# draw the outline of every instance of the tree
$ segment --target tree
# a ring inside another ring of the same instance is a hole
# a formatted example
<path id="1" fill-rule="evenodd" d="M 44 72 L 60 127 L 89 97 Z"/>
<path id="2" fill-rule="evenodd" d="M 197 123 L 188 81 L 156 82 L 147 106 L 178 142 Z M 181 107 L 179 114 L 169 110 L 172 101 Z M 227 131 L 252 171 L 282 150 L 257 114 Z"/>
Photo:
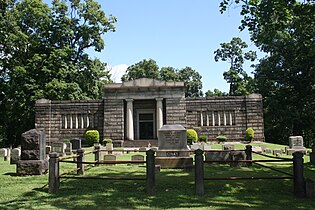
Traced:
<path id="1" fill-rule="evenodd" d="M 242 30 L 246 28 L 249 32 L 252 40 L 258 48 L 267 53 L 267 56 L 260 61 L 255 70 L 255 82 L 256 90 L 263 95 L 265 111 L 264 116 L 266 136 L 269 141 L 287 144 L 289 135 L 303 135 L 305 140 L 306 145 L 310 145 L 315 138 L 315 119 L 314 115 L 315 105 L 315 44 L 314 40 L 315 28 L 315 1 L 313 0 L 303 2 L 291 0 L 271 0 L 249 1 L 234 1 L 224 0 L 221 4 L 221 12 L 227 10 L 227 5 L 233 2 L 242 6 L 241 13 L 243 17 L 240 28 Z"/>
<path id="2" fill-rule="evenodd" d="M 208 90 L 205 94 L 206 97 L 221 96 L 225 96 L 229 95 L 225 92 L 220 91 L 220 90 L 215 88 L 214 91 Z"/>
<path id="3" fill-rule="evenodd" d="M 187 97 L 201 97 L 203 96 L 202 89 L 202 84 L 201 80 L 202 76 L 195 70 L 190 67 L 186 67 L 178 71 L 179 79 L 179 80 L 184 82 L 186 88 L 185 95 Z"/>
<path id="4" fill-rule="evenodd" d="M 201 89 L 202 89 L 201 75 L 190 67 L 186 67 L 180 70 L 178 70 L 172 67 L 163 67 L 159 71 L 159 67 L 153 59 L 147 60 L 145 59 L 137 63 L 128 67 L 126 73 L 122 76 L 121 81 L 128 81 L 140 78 L 149 78 L 162 80 L 167 81 L 183 81 L 186 88 L 185 93 L 186 97 L 201 97 L 202 93 Z"/>
<path id="5" fill-rule="evenodd" d="M 40 0 L 5 0 L 0 3 L 0 100 L 0 130 L 7 144 L 19 144 L 21 134 L 34 126 L 34 104 L 37 99 L 44 98 L 56 100 L 100 98 L 104 84 L 111 81 L 109 75 L 105 70 L 106 64 L 97 59 L 92 59 L 86 54 L 86 49 L 93 48 L 97 51 L 104 49 L 104 41 L 101 36 L 107 32 L 115 30 L 114 24 L 117 19 L 111 15 L 108 19 L 104 12 L 100 10 L 100 5 L 92 0 L 71 0 L 67 1 L 53 0 L 51 8 Z"/>
<path id="6" fill-rule="evenodd" d="M 159 67 L 156 62 L 152 59 L 145 59 L 135 64 L 128 67 L 126 73 L 122 76 L 121 80 L 124 81 L 128 81 L 133 80 L 139 78 L 145 78 L 160 79 Z"/>
<path id="7" fill-rule="evenodd" d="M 251 78 L 246 72 L 243 68 L 243 63 L 244 65 L 245 60 L 249 60 L 253 62 L 256 58 L 256 52 L 253 51 L 243 52 L 243 49 L 247 49 L 248 45 L 238 37 L 233 37 L 230 43 L 221 43 L 220 46 L 222 47 L 214 52 L 215 56 L 215 61 L 218 62 L 219 60 L 226 61 L 230 62 L 230 67 L 228 71 L 225 71 L 223 75 L 225 79 L 230 85 L 229 95 L 246 95 L 252 92 L 250 86 L 250 82 Z"/>

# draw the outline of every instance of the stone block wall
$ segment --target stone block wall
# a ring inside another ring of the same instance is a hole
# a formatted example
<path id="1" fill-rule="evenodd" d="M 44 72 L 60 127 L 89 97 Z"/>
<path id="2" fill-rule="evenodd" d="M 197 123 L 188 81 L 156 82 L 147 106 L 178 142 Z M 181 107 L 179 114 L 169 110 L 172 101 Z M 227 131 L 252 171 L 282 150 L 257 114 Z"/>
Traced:
<path id="1" fill-rule="evenodd" d="M 35 116 L 35 124 L 36 128 L 45 130 L 48 145 L 54 142 L 62 141 L 65 139 L 70 139 L 77 138 L 84 139 L 84 135 L 87 129 L 95 129 L 99 131 L 102 139 L 103 137 L 103 132 L 104 110 L 103 100 L 84 100 L 62 101 L 52 101 L 44 99 L 41 99 L 36 102 L 35 109 L 36 109 Z"/>
<path id="2" fill-rule="evenodd" d="M 165 105 L 166 113 L 166 124 L 178 124 L 183 126 L 186 127 L 186 105 L 185 98 L 183 97 L 180 97 L 176 98 L 166 98 L 166 107 Z"/>
<path id="3" fill-rule="evenodd" d="M 107 98 L 105 99 L 104 100 L 104 111 L 103 116 L 104 120 L 103 125 L 104 134 L 104 138 L 109 138 L 115 140 L 123 140 L 124 138 L 124 100 L 120 99 L 111 99 Z"/>
<path id="4" fill-rule="evenodd" d="M 220 97 L 198 98 L 186 98 L 187 124 L 187 128 L 192 128 L 196 130 L 199 135 L 204 135 L 208 136 L 209 140 L 214 140 L 219 135 L 223 135 L 227 137 L 229 141 L 235 141 L 244 140 L 245 132 L 247 128 L 252 127 L 255 132 L 255 140 L 264 141 L 263 115 L 262 98 L 260 94 L 252 94 L 248 96 L 236 96 Z"/>

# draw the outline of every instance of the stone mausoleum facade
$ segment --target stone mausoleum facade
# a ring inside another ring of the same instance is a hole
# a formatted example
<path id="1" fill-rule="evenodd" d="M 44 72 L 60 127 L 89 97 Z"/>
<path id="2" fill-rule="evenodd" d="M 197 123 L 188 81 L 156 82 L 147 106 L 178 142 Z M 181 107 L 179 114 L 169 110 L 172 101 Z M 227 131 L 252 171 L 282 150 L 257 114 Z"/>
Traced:
<path id="1" fill-rule="evenodd" d="M 255 130 L 255 140 L 264 141 L 263 113 L 262 98 L 260 94 L 253 94 L 246 96 L 211 97 L 207 98 L 185 98 L 185 88 L 183 82 L 166 82 L 153 79 L 142 78 L 127 82 L 108 84 L 105 89 L 103 100 L 54 101 L 43 99 L 36 101 L 36 127 L 44 129 L 48 143 L 56 142 L 76 138 L 84 139 L 84 133 L 89 129 L 97 129 L 100 133 L 101 138 L 110 138 L 115 143 L 130 145 L 145 141 L 153 142 L 157 140 L 158 131 L 164 124 L 178 124 L 182 125 L 186 128 L 194 128 L 199 134 L 209 136 L 209 140 L 215 140 L 215 136 L 222 135 L 227 137 L 229 141 L 239 141 L 244 139 L 246 129 L 250 127 Z"/>

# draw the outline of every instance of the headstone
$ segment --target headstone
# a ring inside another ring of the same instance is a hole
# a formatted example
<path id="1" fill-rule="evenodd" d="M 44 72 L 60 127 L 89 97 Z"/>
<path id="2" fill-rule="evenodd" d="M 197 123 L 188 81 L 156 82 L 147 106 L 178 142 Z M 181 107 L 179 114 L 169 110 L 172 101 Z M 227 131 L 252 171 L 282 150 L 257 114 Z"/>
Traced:
<path id="1" fill-rule="evenodd" d="M 246 155 L 245 151 L 230 151 L 231 160 L 235 161 L 244 160 L 246 159 Z M 243 162 L 232 162 L 231 161 L 230 166 L 234 167 L 241 166 L 247 166 L 247 163 Z"/>
<path id="2" fill-rule="evenodd" d="M 223 144 L 222 146 L 222 150 L 234 150 L 235 146 L 232 144 Z"/>
<path id="3" fill-rule="evenodd" d="M 115 155 L 109 154 L 105 155 L 104 156 L 104 161 L 116 161 L 116 159 L 117 159 Z"/>
<path id="4" fill-rule="evenodd" d="M 142 161 L 144 161 L 144 156 L 143 155 L 135 154 L 137 155 L 133 155 L 131 156 L 131 160 Z"/>
<path id="5" fill-rule="evenodd" d="M 71 140 L 70 141 L 71 145 L 72 143 L 72 150 L 77 150 L 82 148 L 81 145 L 81 140 L 79 139 L 73 139 Z"/>
<path id="6" fill-rule="evenodd" d="M 211 145 L 207 143 L 205 144 L 204 145 L 204 151 L 212 150 L 211 149 Z"/>
<path id="7" fill-rule="evenodd" d="M 46 146 L 46 155 L 50 155 L 49 154 L 51 151 L 51 146 Z"/>
<path id="8" fill-rule="evenodd" d="M 273 150 L 273 155 L 280 156 L 283 154 L 283 150 L 278 148 Z"/>
<path id="9" fill-rule="evenodd" d="M 263 153 L 263 149 L 261 147 L 257 146 L 252 146 L 252 151 L 260 154 Z"/>
<path id="10" fill-rule="evenodd" d="M 111 143 L 106 143 L 106 147 L 105 145 L 107 151 L 113 151 L 113 144 Z"/>
<path id="11" fill-rule="evenodd" d="M 264 150 L 266 154 L 272 154 L 273 152 L 273 150 L 269 148 L 267 148 Z"/>
<path id="12" fill-rule="evenodd" d="M 290 136 L 289 139 L 289 147 L 286 151 L 287 156 L 288 155 L 292 155 L 295 152 L 300 152 L 305 153 L 306 149 L 303 144 L 303 137 L 301 136 Z"/>
<path id="13" fill-rule="evenodd" d="M 8 155 L 8 150 L 5 148 L 1 148 L 0 151 L 0 157 L 3 157 L 6 162 Z"/>
<path id="14" fill-rule="evenodd" d="M 51 144 L 52 148 L 52 152 L 55 152 L 59 154 L 59 156 L 63 156 L 65 155 L 65 151 L 66 145 L 62 142 L 55 142 Z"/>
<path id="15" fill-rule="evenodd" d="M 213 152 L 206 152 L 205 156 L 205 160 L 208 161 L 224 161 L 231 160 L 230 151 L 217 151 Z"/>
<path id="16" fill-rule="evenodd" d="M 17 163 L 21 158 L 21 149 L 19 148 L 14 148 L 13 150 L 12 148 L 10 160 L 10 164 L 17 164 Z"/>
<path id="17" fill-rule="evenodd" d="M 72 146 L 71 142 L 65 142 L 64 144 L 66 145 L 65 152 L 66 155 L 71 155 L 72 153 Z"/>
<path id="18" fill-rule="evenodd" d="M 48 170 L 48 163 L 46 155 L 46 141 L 45 134 L 42 130 L 32 129 L 22 134 L 21 149 L 22 150 L 21 159 L 17 164 L 17 174 L 22 175 L 40 175 L 46 173 Z"/>
<path id="19" fill-rule="evenodd" d="M 190 147 L 192 151 L 194 151 L 200 149 L 200 145 L 197 143 L 193 143 Z"/>
<path id="20" fill-rule="evenodd" d="M 186 129 L 181 125 L 164 125 L 159 129 L 158 134 L 158 150 L 156 153 L 156 164 L 161 166 L 161 168 L 185 168 L 189 166 L 193 165 L 193 160 L 190 156 L 190 151 L 187 146 L 187 138 Z"/>

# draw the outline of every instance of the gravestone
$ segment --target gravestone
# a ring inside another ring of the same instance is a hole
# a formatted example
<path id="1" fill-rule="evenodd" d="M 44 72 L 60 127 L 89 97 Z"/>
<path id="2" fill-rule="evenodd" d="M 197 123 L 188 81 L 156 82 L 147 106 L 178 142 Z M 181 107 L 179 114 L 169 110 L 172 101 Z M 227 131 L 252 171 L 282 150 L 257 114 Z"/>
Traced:
<path id="1" fill-rule="evenodd" d="M 77 150 L 82 148 L 81 145 L 81 140 L 79 139 L 73 139 L 71 140 L 70 141 L 71 145 L 72 143 L 72 150 Z"/>
<path id="2" fill-rule="evenodd" d="M 116 161 L 117 157 L 115 155 L 107 154 L 108 155 L 104 155 L 104 161 Z"/>
<path id="3" fill-rule="evenodd" d="M 245 160 L 246 159 L 246 155 L 245 151 L 230 151 L 230 154 L 231 158 L 229 158 L 233 161 Z M 234 167 L 241 166 L 247 166 L 247 163 L 243 162 L 232 162 L 231 161 L 230 166 Z"/>
<path id="4" fill-rule="evenodd" d="M 186 168 L 193 165 L 193 160 L 190 156 L 190 150 L 187 146 L 187 138 L 186 129 L 181 125 L 164 125 L 159 129 L 158 134 L 158 149 L 156 153 L 156 165 L 161 165 L 161 168 Z"/>
<path id="5" fill-rule="evenodd" d="M 223 144 L 222 146 L 222 150 L 234 150 L 235 146 L 232 144 Z"/>
<path id="6" fill-rule="evenodd" d="M 66 145 L 65 152 L 66 155 L 71 155 L 72 153 L 72 146 L 71 142 L 65 142 L 64 144 Z"/>
<path id="7" fill-rule="evenodd" d="M 131 158 L 131 160 L 144 161 L 144 156 L 143 155 L 135 154 L 137 155 L 132 155 Z"/>
<path id="8" fill-rule="evenodd" d="M 40 175 L 46 173 L 48 170 L 48 162 L 46 158 L 46 140 L 44 132 L 42 130 L 32 129 L 22 134 L 21 149 L 22 150 L 21 155 L 21 159 L 17 164 L 17 174 L 20 175 Z"/>
<path id="9" fill-rule="evenodd" d="M 3 157 L 5 162 L 6 161 L 7 161 L 8 154 L 8 150 L 5 148 L 1 148 L 0 151 L 0 157 Z"/>
<path id="10" fill-rule="evenodd" d="M 197 143 L 193 143 L 190 147 L 192 151 L 194 151 L 200 149 L 200 145 Z"/>
<path id="11" fill-rule="evenodd" d="M 260 153 L 259 154 L 263 153 L 263 151 L 262 147 L 258 146 L 252 146 L 252 151 L 256 153 Z"/>
<path id="12" fill-rule="evenodd" d="M 59 156 L 64 156 L 65 154 L 66 145 L 62 142 L 54 142 L 53 144 L 52 142 L 51 148 L 52 146 L 51 151 L 51 152 L 55 152 L 58 153 Z"/>
<path id="13" fill-rule="evenodd" d="M 21 149 L 19 148 L 14 148 L 13 150 L 12 148 L 10 159 L 10 164 L 17 164 L 18 162 L 21 158 Z"/>
<path id="14" fill-rule="evenodd" d="M 217 151 L 213 152 L 206 152 L 205 155 L 205 160 L 208 161 L 226 161 L 231 160 L 230 151 Z"/>
<path id="15" fill-rule="evenodd" d="M 283 154 L 283 150 L 279 148 L 273 150 L 273 155 L 277 156 L 281 156 Z"/>
<path id="16" fill-rule="evenodd" d="M 204 151 L 212 150 L 211 149 L 211 145 L 207 143 L 205 143 L 204 146 Z"/>
<path id="17" fill-rule="evenodd" d="M 288 154 L 286 155 L 291 155 L 295 152 L 300 152 L 304 153 L 306 152 L 306 148 L 304 146 L 303 141 L 303 137 L 301 136 L 290 136 L 289 139 L 289 147 L 286 152 Z"/>

